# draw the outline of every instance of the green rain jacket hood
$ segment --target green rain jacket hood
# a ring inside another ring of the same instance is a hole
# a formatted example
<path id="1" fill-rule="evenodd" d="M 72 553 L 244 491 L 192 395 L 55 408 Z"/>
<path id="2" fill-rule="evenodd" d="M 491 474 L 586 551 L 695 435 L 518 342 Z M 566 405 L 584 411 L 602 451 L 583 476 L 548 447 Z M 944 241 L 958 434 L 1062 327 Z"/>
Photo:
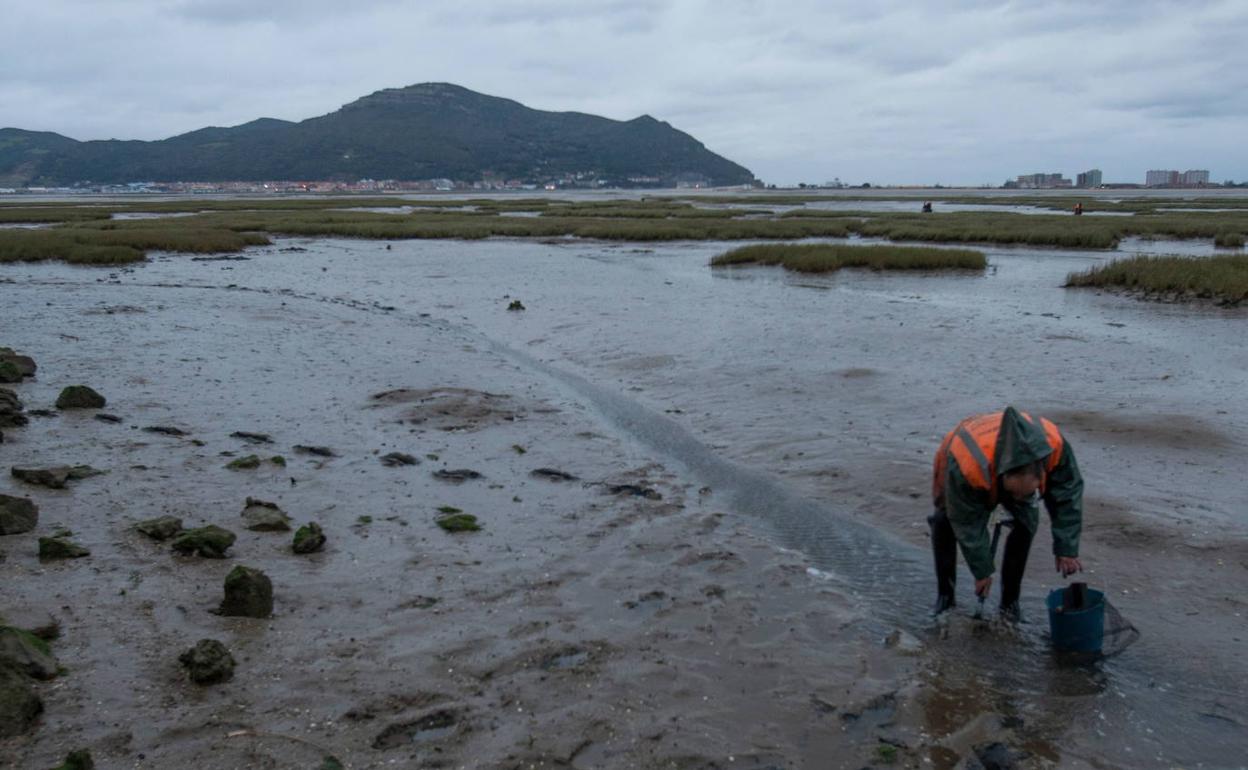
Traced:
<path id="1" fill-rule="evenodd" d="M 1009 406 L 1004 410 L 995 454 L 996 464 L 996 473 L 1001 474 L 1047 458 L 1052 452 L 1042 427 L 1023 418 L 1013 406 Z"/>

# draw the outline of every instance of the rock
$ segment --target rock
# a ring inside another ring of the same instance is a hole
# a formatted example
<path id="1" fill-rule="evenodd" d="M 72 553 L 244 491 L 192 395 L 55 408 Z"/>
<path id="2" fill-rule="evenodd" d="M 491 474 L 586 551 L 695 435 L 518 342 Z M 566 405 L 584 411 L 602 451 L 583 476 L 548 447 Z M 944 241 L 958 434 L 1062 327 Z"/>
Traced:
<path id="1" fill-rule="evenodd" d="M 122 422 L 122 418 L 113 414 L 105 413 L 96 413 L 93 418 L 99 421 L 116 424 Z"/>
<path id="2" fill-rule="evenodd" d="M 380 460 L 382 464 L 388 467 L 412 466 L 419 464 L 419 460 L 412 455 L 400 452 L 391 452 L 381 457 Z"/>
<path id="3" fill-rule="evenodd" d="M 11 467 L 11 473 L 13 477 L 31 484 L 56 489 L 63 489 L 67 482 L 79 480 L 106 473 L 87 465 L 76 466 L 58 466 L 40 469 Z"/>
<path id="4" fill-rule="evenodd" d="M 198 684 L 213 684 L 227 681 L 232 678 L 236 662 L 225 646 L 219 641 L 211 639 L 203 639 L 179 656 L 179 660 L 186 669 L 191 680 Z"/>
<path id="5" fill-rule="evenodd" d="M 33 358 L 25 355 L 18 354 L 11 349 L 7 348 L 0 348 L 0 363 L 7 363 L 14 367 L 22 377 L 34 377 L 37 371 L 37 366 Z"/>
<path id="6" fill-rule="evenodd" d="M 33 726 L 38 716 L 43 710 L 42 702 L 34 690 L 32 680 L 19 671 L 4 665 L 0 665 L 0 738 L 14 737 L 28 732 Z"/>
<path id="7" fill-rule="evenodd" d="M 224 597 L 219 609 L 220 615 L 260 618 L 267 618 L 272 615 L 273 607 L 272 581 L 261 571 L 240 565 L 234 567 L 226 577 L 224 583 Z"/>
<path id="8" fill-rule="evenodd" d="M 245 470 L 258 468 L 262 462 L 257 455 L 248 455 L 233 460 L 225 466 L 229 470 Z"/>
<path id="9" fill-rule="evenodd" d="M 145 432 L 166 435 L 176 437 L 183 437 L 190 435 L 188 432 L 173 426 L 148 426 L 141 429 Z"/>
<path id="10" fill-rule="evenodd" d="M 271 436 L 267 434 L 241 431 L 237 431 L 229 435 L 230 437 L 240 439 L 252 444 L 269 444 L 273 443 Z"/>
<path id="11" fill-rule="evenodd" d="M 31 499 L 0 494 L 0 535 L 20 534 L 32 530 L 38 522 L 39 508 Z"/>
<path id="12" fill-rule="evenodd" d="M 55 404 L 58 409 L 88 408 L 95 409 L 103 408 L 106 404 L 106 399 L 100 394 L 88 386 L 82 385 L 64 387 Z"/>
<path id="13" fill-rule="evenodd" d="M 520 300 L 512 300 L 507 309 L 509 311 L 522 311 L 527 310 L 523 304 Z"/>
<path id="14" fill-rule="evenodd" d="M 269 531 L 273 532 L 290 530 L 290 519 L 276 504 L 269 502 L 248 497 L 242 515 L 245 522 L 244 526 L 248 529 L 254 531 Z"/>
<path id="15" fill-rule="evenodd" d="M 87 557 L 91 554 L 89 550 L 63 537 L 39 537 L 38 542 L 38 555 L 41 560 L 51 560 Z"/>
<path id="16" fill-rule="evenodd" d="M 89 750 L 85 749 L 80 749 L 69 752 L 63 764 L 52 770 L 94 770 L 95 766 L 94 762 Z"/>
<path id="17" fill-rule="evenodd" d="M 885 639 L 884 643 L 887 648 L 895 650 L 904 655 L 918 655 L 923 651 L 924 645 L 918 638 L 907 632 L 901 629 L 894 629 Z"/>
<path id="18" fill-rule="evenodd" d="M 446 531 L 452 533 L 472 531 L 478 531 L 482 528 L 478 523 L 477 518 L 471 514 L 458 513 L 445 516 L 436 520 L 437 525 Z"/>
<path id="19" fill-rule="evenodd" d="M 293 540 L 293 551 L 297 554 L 307 554 L 320 551 L 326 542 L 326 537 L 318 523 L 313 522 L 297 528 Z"/>
<path id="20" fill-rule="evenodd" d="M 64 488 L 69 478 L 69 466 L 61 466 L 43 469 L 27 468 L 21 468 L 15 466 L 10 469 L 13 477 L 30 484 L 55 489 L 60 489 Z"/>
<path id="21" fill-rule="evenodd" d="M 25 630 L 7 626 L 0 626 L 0 667 L 9 667 L 36 679 L 47 680 L 55 678 L 59 672 L 59 666 L 46 641 Z"/>
<path id="22" fill-rule="evenodd" d="M 999 742 L 977 745 L 972 750 L 976 758 L 985 770 L 1012 770 L 1020 766 L 1020 763 L 1029 758 L 1030 754 L 1024 751 L 1017 751 Z"/>
<path id="23" fill-rule="evenodd" d="M 6 388 L 0 388 L 0 427 L 21 427 L 26 425 L 29 421 L 27 416 L 23 414 L 24 405 L 13 390 Z"/>
<path id="24" fill-rule="evenodd" d="M 616 495 L 625 494 L 642 497 L 652 500 L 662 500 L 662 495 L 657 491 L 652 488 L 631 484 L 622 484 L 620 485 L 608 485 L 608 491 L 612 494 Z"/>
<path id="25" fill-rule="evenodd" d="M 296 445 L 292 448 L 298 453 L 330 458 L 338 456 L 333 450 L 327 447 L 321 446 Z"/>
<path id="26" fill-rule="evenodd" d="M 454 483 L 461 483 L 467 480 L 482 478 L 482 474 L 476 471 L 468 469 L 457 469 L 453 470 L 442 469 L 434 471 L 432 475 L 437 479 Z"/>
<path id="27" fill-rule="evenodd" d="M 135 525 L 135 529 L 141 533 L 158 541 L 164 541 L 177 535 L 183 531 L 183 523 L 181 519 L 174 516 L 166 515 L 142 521 Z"/>
<path id="28" fill-rule="evenodd" d="M 214 525 L 209 525 L 204 527 L 188 530 L 177 536 L 172 543 L 172 548 L 176 551 L 182 553 L 194 553 L 206 558 L 225 558 L 225 551 L 236 541 L 236 536 L 228 530 Z"/>
<path id="29" fill-rule="evenodd" d="M 537 478 L 544 478 L 548 480 L 558 482 L 580 480 L 576 476 L 560 470 L 549 468 L 539 468 L 531 471 L 530 475 Z"/>
<path id="30" fill-rule="evenodd" d="M 14 384 L 15 383 L 21 383 L 23 379 L 20 369 L 14 364 L 6 360 L 0 360 L 0 383 Z"/>

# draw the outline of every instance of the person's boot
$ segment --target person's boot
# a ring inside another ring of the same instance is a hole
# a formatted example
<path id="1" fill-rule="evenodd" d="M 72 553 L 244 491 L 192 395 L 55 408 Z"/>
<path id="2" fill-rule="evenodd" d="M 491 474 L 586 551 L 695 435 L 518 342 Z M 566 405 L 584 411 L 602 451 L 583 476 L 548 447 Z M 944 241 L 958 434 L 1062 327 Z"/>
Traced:
<path id="1" fill-rule="evenodd" d="M 933 610 L 933 616 L 938 616 L 947 611 L 956 607 L 956 601 L 954 596 L 946 594 L 939 594 Z"/>

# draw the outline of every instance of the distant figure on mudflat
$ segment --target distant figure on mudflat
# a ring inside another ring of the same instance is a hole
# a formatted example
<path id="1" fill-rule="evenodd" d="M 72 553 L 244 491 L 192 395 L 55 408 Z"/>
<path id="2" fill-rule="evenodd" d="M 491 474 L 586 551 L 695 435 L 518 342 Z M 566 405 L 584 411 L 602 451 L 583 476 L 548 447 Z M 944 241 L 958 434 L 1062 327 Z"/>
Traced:
<path id="1" fill-rule="evenodd" d="M 932 213 L 933 209 L 932 202 L 926 200 L 922 205 L 921 209 L 922 213 Z"/>
<path id="2" fill-rule="evenodd" d="M 1031 544 L 1039 524 L 1038 502 L 1042 499 L 1050 516 L 1056 569 L 1065 577 L 1082 570 L 1079 554 L 1082 514 L 1083 481 L 1072 449 L 1055 424 L 1009 407 L 1002 411 L 970 417 L 959 423 L 943 440 L 935 456 L 932 492 L 934 509 L 929 521 L 938 590 L 936 614 L 956 606 L 955 594 L 957 551 L 959 546 L 975 581 L 975 595 L 985 599 L 990 593 L 995 565 L 988 530 L 990 516 L 999 504 L 1015 520 L 1005 546 L 1002 564 L 1000 611 L 1008 620 L 1021 621 L 1019 602 L 1021 583 Z"/>
<path id="3" fill-rule="evenodd" d="M 1083 203 L 1079 202 L 1074 204 L 1073 211 L 1074 215 L 1078 216 L 1083 214 Z"/>

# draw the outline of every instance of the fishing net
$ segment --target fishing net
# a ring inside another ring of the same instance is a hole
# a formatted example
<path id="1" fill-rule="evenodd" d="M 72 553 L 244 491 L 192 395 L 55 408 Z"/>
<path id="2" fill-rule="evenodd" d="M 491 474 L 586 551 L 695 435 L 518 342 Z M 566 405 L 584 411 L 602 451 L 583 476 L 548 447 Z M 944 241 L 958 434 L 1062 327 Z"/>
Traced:
<path id="1" fill-rule="evenodd" d="M 1105 611 L 1104 620 L 1104 629 L 1101 654 L 1104 657 L 1111 657 L 1120 653 L 1140 639 L 1140 631 L 1105 597 L 1104 602 Z"/>

